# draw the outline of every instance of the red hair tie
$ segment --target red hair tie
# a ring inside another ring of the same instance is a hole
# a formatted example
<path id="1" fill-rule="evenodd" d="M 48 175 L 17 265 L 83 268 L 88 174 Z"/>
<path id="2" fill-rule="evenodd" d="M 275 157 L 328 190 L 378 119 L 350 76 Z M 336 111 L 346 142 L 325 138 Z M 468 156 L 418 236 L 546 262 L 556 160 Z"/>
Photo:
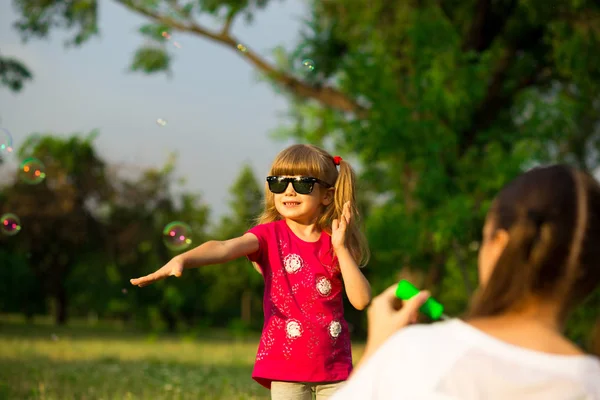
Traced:
<path id="1" fill-rule="evenodd" d="M 335 165 L 338 166 L 339 166 L 342 160 L 343 160 L 342 157 L 338 156 L 334 156 L 333 159 Z"/>

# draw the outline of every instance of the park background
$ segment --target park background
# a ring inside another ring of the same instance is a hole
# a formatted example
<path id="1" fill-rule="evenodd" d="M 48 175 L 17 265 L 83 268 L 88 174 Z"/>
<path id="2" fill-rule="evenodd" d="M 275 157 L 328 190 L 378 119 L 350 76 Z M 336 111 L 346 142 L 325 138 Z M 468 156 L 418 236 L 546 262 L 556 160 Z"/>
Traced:
<path id="1" fill-rule="evenodd" d="M 10 132 L 13 151 L 0 151 L 0 214 L 17 214 L 22 228 L 16 235 L 0 234 L 0 399 L 223 399 L 268 398 L 268 393 L 249 377 L 262 321 L 262 280 L 246 259 L 186 272 L 181 279 L 170 279 L 142 289 L 131 287 L 128 280 L 155 270 L 177 253 L 164 245 L 162 231 L 169 222 L 182 221 L 191 226 L 193 244 L 243 234 L 261 209 L 264 177 L 275 154 L 291 143 L 314 143 L 352 163 L 359 175 L 359 207 L 373 256 L 364 271 L 376 293 L 404 277 L 433 292 L 451 315 L 460 315 L 476 285 L 476 258 L 484 216 L 496 191 L 524 170 L 552 162 L 566 162 L 596 175 L 600 170 L 600 4 L 590 0 L 293 1 L 263 0 L 15 0 L 0 3 L 0 141 Z M 600 293 L 595 293 L 569 321 L 568 334 L 585 348 L 600 310 Z M 366 317 L 345 303 L 358 359 L 366 329 Z M 23 179 L 18 166 L 30 157 L 42 161 L 46 178 L 35 185 Z"/>

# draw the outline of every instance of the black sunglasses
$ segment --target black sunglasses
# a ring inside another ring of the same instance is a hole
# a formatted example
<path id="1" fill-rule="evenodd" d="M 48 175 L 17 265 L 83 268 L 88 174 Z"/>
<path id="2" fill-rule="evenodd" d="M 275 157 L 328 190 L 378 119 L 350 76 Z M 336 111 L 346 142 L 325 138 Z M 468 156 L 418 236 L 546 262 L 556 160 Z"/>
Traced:
<path id="1" fill-rule="evenodd" d="M 273 176 L 269 176 L 266 178 L 270 192 L 276 194 L 280 194 L 285 192 L 290 182 L 295 190 L 298 194 L 308 195 L 313 191 L 315 182 L 320 184 L 327 188 L 331 188 L 331 185 L 317 178 L 311 177 L 293 177 Z"/>

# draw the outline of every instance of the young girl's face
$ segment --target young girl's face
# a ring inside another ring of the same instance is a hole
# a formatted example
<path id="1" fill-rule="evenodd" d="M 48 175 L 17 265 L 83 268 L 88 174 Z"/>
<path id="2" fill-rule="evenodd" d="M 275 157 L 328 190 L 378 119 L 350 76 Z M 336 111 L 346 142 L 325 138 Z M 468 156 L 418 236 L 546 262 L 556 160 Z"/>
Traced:
<path id="1" fill-rule="evenodd" d="M 334 189 L 328 189 L 317 183 L 314 184 L 312 192 L 308 194 L 300 194 L 295 191 L 292 184 L 290 182 L 285 191 L 279 194 L 274 194 L 274 200 L 276 209 L 283 218 L 290 219 L 300 222 L 307 223 L 312 223 L 319 217 L 324 206 L 330 205 L 333 200 Z"/>
<path id="2" fill-rule="evenodd" d="M 509 237 L 508 232 L 502 229 L 495 230 L 493 219 L 487 217 L 483 232 L 483 237 L 478 256 L 478 262 L 479 282 L 481 286 L 485 286 L 489 279 L 498 261 L 508 242 Z"/>

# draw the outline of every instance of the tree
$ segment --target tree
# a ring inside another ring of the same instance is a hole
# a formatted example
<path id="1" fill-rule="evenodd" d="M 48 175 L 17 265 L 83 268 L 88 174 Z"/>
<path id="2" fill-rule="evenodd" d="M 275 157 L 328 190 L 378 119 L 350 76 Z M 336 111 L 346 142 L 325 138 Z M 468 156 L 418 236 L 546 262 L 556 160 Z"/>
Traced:
<path id="1" fill-rule="evenodd" d="M 135 314 L 139 319 L 157 323 L 165 323 L 168 330 L 172 332 L 176 330 L 178 322 L 182 320 L 191 325 L 194 321 L 203 316 L 205 293 L 209 287 L 209 283 L 205 281 L 194 271 L 186 272 L 184 279 L 170 279 L 142 289 L 131 287 L 128 279 L 144 275 L 168 262 L 177 252 L 169 249 L 163 241 L 163 230 L 167 224 L 177 221 L 187 224 L 191 229 L 189 236 L 194 247 L 205 240 L 209 213 L 208 207 L 200 201 L 199 196 L 185 193 L 176 196 L 173 192 L 176 180 L 174 175 L 175 155 L 160 169 L 145 169 L 134 179 L 116 174 L 113 179 L 116 189 L 116 196 L 107 209 L 106 218 L 108 223 L 111 264 L 108 271 L 112 277 L 110 284 L 115 292 L 123 286 L 128 289 L 128 295 L 112 302 L 112 307 L 106 310 L 107 314 L 129 317 Z"/>
<path id="2" fill-rule="evenodd" d="M 255 318 L 256 314 L 260 314 L 262 310 L 263 278 L 245 257 L 227 263 L 223 265 L 206 268 L 202 275 L 211 282 L 208 295 L 211 300 L 206 306 L 222 320 L 239 320 L 246 327 L 260 327 L 262 323 L 262 318 Z M 263 207 L 263 195 L 264 189 L 258 183 L 257 179 L 250 166 L 245 165 L 230 189 L 230 214 L 222 218 L 214 234 L 217 239 L 225 240 L 240 236 L 253 226 Z"/>
<path id="3" fill-rule="evenodd" d="M 32 73 L 18 60 L 11 58 L 0 56 L 0 83 L 4 86 L 8 87 L 8 89 L 14 92 L 20 91 L 23 87 L 25 81 L 33 79 Z"/>
<path id="4" fill-rule="evenodd" d="M 19 150 L 18 154 L 23 163 L 13 184 L 6 188 L 1 213 L 11 212 L 17 215 L 21 220 L 23 228 L 14 244 L 18 253 L 28 255 L 27 262 L 43 287 L 44 292 L 54 300 L 56 323 L 65 324 L 68 318 L 69 295 L 65 283 L 67 278 L 78 261 L 97 248 L 97 243 L 102 243 L 102 230 L 100 222 L 96 219 L 90 210 L 90 204 L 103 202 L 111 196 L 111 189 L 104 175 L 104 163 L 96 154 L 92 143 L 96 133 L 92 133 L 84 139 L 74 136 L 65 139 L 47 135 L 29 137 Z M 47 177 L 36 184 L 21 178 L 29 166 Z M 25 161 L 33 158 L 43 163 L 29 164 Z"/>
<path id="5" fill-rule="evenodd" d="M 151 21 L 139 31 L 157 44 L 137 51 L 131 69 L 151 73 L 168 70 L 170 60 L 162 32 L 183 31 L 236 51 L 290 99 L 292 125 L 281 130 L 286 137 L 334 146 L 339 153 L 355 156 L 361 164 L 361 194 L 371 202 L 367 227 L 373 251 L 372 267 L 368 274 L 377 290 L 387 285 L 404 268 L 413 272 L 418 284 L 434 289 L 444 287 L 470 287 L 469 272 L 475 261 L 474 252 L 465 251 L 468 245 L 479 240 L 480 228 L 491 198 L 503 185 L 521 171 L 537 163 L 566 160 L 592 172 L 598 167 L 600 62 L 600 4 L 591 0 L 570 0 L 550 3 L 542 0 L 444 0 L 351 2 L 346 0 L 312 1 L 310 14 L 297 49 L 290 55 L 278 49 L 278 65 L 272 65 L 253 51 L 251 45 L 229 33 L 236 16 L 250 16 L 269 1 L 213 0 L 200 2 L 114 0 Z M 78 45 L 97 32 L 96 1 L 75 1 L 59 8 L 59 1 L 45 1 L 43 19 L 35 16 L 36 1 L 16 0 L 23 17 L 17 25 L 24 37 L 46 36 L 52 26 L 64 24 L 77 27 L 73 41 Z M 198 23 L 197 15 L 204 13 L 223 19 L 223 29 L 213 32 Z M 308 57 L 314 61 L 314 71 L 302 71 L 298 61 Z M 463 267 L 461 272 L 448 269 Z"/>

